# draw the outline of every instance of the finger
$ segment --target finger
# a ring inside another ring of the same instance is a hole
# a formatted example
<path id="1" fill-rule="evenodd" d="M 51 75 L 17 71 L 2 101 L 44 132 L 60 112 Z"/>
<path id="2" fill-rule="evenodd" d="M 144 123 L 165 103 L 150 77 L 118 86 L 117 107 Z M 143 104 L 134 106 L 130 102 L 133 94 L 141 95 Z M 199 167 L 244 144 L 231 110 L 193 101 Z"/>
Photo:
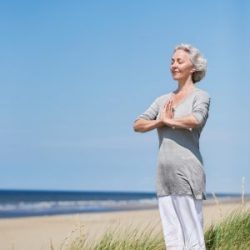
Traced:
<path id="1" fill-rule="evenodd" d="M 170 100 L 168 106 L 170 108 L 172 104 L 172 102 Z"/>
<path id="2" fill-rule="evenodd" d="M 168 112 L 169 110 L 169 103 L 166 107 L 165 111 Z"/>
<path id="3" fill-rule="evenodd" d="M 169 105 L 169 103 L 166 103 L 165 105 L 165 109 L 167 109 Z"/>
<path id="4" fill-rule="evenodd" d="M 165 107 L 167 107 L 169 102 L 166 102 L 164 106 Z"/>
<path id="5" fill-rule="evenodd" d="M 167 109 L 171 109 L 172 104 L 170 103 L 172 102 L 169 102 L 167 107 L 169 108 Z"/>
<path id="6" fill-rule="evenodd" d="M 166 103 L 162 109 L 161 113 L 165 113 L 167 109 L 167 106 Z"/>

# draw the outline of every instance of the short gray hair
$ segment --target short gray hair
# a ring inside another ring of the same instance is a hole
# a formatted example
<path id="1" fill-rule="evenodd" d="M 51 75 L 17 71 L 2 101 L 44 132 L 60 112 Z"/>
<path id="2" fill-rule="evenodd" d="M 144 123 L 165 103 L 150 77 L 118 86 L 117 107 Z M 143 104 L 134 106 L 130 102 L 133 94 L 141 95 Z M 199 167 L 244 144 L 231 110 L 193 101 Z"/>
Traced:
<path id="1" fill-rule="evenodd" d="M 203 79 L 206 73 L 207 69 L 207 61 L 203 56 L 198 49 L 189 44 L 180 44 L 175 47 L 174 52 L 177 50 L 183 50 L 189 53 L 190 59 L 190 60 L 194 66 L 195 70 L 195 71 L 192 76 L 192 79 L 194 83 L 198 82 Z"/>

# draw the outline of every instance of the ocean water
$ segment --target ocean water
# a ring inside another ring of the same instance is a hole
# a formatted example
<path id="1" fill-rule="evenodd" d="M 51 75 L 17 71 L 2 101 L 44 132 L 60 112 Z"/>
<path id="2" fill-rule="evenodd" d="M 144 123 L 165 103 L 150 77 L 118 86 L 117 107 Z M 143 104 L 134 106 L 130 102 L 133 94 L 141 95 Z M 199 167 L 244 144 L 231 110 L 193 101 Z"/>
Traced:
<path id="1" fill-rule="evenodd" d="M 86 191 L 48 191 L 26 190 L 0 190 L 0 218 L 20 217 L 31 216 L 53 215 L 58 214 L 68 214 L 94 212 L 113 211 L 141 209 L 153 208 L 157 207 L 157 201 L 155 193 L 135 192 L 108 192 Z M 219 198 L 227 199 L 236 198 L 240 198 L 240 194 L 215 194 Z M 212 194 L 207 194 L 208 199 L 212 198 Z"/>
<path id="2" fill-rule="evenodd" d="M 47 191 L 25 190 L 0 190 L 0 218 L 7 217 L 39 216 L 44 215 L 69 214 L 87 212 L 96 212 L 111 211 L 147 208 L 153 207 L 157 205 L 156 197 L 154 193 L 124 192 L 107 192 L 85 191 Z"/>

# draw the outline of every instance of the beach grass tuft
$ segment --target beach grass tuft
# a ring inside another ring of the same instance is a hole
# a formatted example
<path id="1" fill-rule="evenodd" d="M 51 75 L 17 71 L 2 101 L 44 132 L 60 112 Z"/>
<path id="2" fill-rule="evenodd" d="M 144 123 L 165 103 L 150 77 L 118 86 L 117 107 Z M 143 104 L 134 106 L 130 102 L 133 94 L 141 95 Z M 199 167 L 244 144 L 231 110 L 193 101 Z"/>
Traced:
<path id="1" fill-rule="evenodd" d="M 124 229 L 118 227 L 114 229 L 109 229 L 102 235 L 100 239 L 93 243 L 87 241 L 87 238 L 85 234 L 81 234 L 74 238 L 72 242 L 65 247 L 60 248 L 64 250 L 165 250 L 165 246 L 162 232 L 157 231 L 154 226 L 147 225 L 144 227 L 135 227 L 131 226 L 124 230 Z M 234 211 L 218 223 L 209 227 L 205 232 L 206 250 L 243 250 L 250 249 L 250 209 L 243 206 L 242 207 Z"/>
<path id="2" fill-rule="evenodd" d="M 216 225 L 212 225 L 207 229 L 205 233 L 205 237 L 207 249 L 216 250 L 239 250 L 243 250 L 250 249 L 250 208 L 246 209 L 244 206 L 229 214 L 226 218 Z"/>
<path id="3" fill-rule="evenodd" d="M 143 227 L 137 227 L 132 225 L 125 229 L 118 226 L 115 228 L 107 230 L 100 238 L 100 239 L 95 242 L 88 242 L 87 238 L 85 237 L 82 238 L 78 236 L 69 244 L 64 245 L 61 249 L 66 250 L 132 250 L 130 249 L 137 250 L 152 250 L 150 249 L 159 250 L 164 250 L 164 242 L 161 231 L 158 232 L 153 226 L 146 225 Z"/>

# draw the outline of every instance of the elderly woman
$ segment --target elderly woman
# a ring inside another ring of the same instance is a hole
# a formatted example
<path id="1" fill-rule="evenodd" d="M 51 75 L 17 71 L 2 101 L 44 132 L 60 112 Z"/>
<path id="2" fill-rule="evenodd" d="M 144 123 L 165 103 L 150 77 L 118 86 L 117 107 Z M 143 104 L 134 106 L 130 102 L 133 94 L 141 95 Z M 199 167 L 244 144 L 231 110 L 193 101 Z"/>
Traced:
<path id="1" fill-rule="evenodd" d="M 157 193 L 159 209 L 162 223 L 165 242 L 168 250 L 196 249 L 200 250 L 205 248 L 203 229 L 203 224 L 202 201 L 206 199 L 205 187 L 206 179 L 203 167 L 203 162 L 199 147 L 199 140 L 201 132 L 207 121 L 210 103 L 210 95 L 205 91 L 196 87 L 196 83 L 198 82 L 205 76 L 207 63 L 206 59 L 202 56 L 199 50 L 188 44 L 181 44 L 175 48 L 172 58 L 170 69 L 172 74 L 173 79 L 177 81 L 178 85 L 176 90 L 163 95 L 157 98 L 144 113 L 138 116 L 134 123 L 134 130 L 137 132 L 146 132 L 156 128 L 158 132 L 159 142 L 159 147 L 157 175 Z"/>

